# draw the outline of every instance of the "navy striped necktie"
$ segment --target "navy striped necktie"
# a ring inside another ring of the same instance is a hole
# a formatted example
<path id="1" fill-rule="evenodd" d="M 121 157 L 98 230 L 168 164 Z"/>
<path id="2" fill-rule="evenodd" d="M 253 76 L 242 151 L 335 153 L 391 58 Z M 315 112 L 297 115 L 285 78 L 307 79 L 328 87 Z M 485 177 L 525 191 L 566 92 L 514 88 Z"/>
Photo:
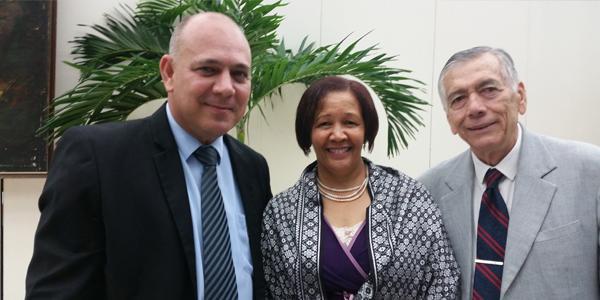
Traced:
<path id="1" fill-rule="evenodd" d="M 234 265 L 233 264 L 229 231 L 222 196 L 218 185 L 216 167 L 220 160 L 219 154 L 214 147 L 205 145 L 200 147 L 194 152 L 194 156 L 198 159 L 203 166 L 203 173 L 201 181 L 201 205 L 203 250 L 202 255 L 204 279 L 204 300 L 228 299 L 237 299 L 237 289 Z"/>
<path id="2" fill-rule="evenodd" d="M 473 300 L 483 299 L 487 300 L 500 299 L 501 286 L 506 243 L 509 220 L 507 206 L 498 189 L 498 185 L 504 176 L 501 172 L 495 169 L 489 169 L 484 178 L 486 189 L 482 197 L 479 215 L 477 231 L 477 250 L 475 264 L 475 271 L 473 291 Z"/>

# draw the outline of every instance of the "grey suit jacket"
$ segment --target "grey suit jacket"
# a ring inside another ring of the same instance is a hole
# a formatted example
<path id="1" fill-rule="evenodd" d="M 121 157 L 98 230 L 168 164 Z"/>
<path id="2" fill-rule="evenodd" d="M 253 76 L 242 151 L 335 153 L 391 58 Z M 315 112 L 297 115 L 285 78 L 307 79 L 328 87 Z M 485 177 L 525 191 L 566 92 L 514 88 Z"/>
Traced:
<path id="1" fill-rule="evenodd" d="M 524 129 L 511 211 L 501 292 L 502 299 L 599 299 L 599 272 L 598 257 L 599 253 L 600 165 L 600 148 L 587 144 L 563 140 L 537 135 Z M 426 172 L 419 180 L 426 185 L 441 208 L 443 219 L 462 274 L 462 299 L 471 299 L 473 271 L 473 241 L 474 229 L 472 196 L 474 172 L 470 149 L 452 159 L 446 161 Z"/>

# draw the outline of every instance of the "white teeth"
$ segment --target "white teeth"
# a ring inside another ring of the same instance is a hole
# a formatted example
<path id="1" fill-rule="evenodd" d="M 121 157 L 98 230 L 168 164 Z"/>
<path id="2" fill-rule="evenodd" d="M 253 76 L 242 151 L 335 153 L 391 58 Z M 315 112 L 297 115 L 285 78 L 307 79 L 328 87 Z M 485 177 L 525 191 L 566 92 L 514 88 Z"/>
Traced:
<path id="1" fill-rule="evenodd" d="M 330 152 L 338 154 L 336 153 L 343 153 L 349 151 L 350 149 L 349 147 L 345 147 L 343 148 L 332 148 L 328 149 Z"/>

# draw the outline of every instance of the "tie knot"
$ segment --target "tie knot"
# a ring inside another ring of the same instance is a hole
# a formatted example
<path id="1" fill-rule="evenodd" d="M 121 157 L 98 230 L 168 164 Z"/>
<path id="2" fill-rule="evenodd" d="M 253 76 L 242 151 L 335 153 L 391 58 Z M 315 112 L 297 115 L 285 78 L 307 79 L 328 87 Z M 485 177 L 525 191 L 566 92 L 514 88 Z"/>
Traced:
<path id="1" fill-rule="evenodd" d="M 487 188 L 490 188 L 497 187 L 499 183 L 504 177 L 504 176 L 501 172 L 494 168 L 489 168 L 484 177 L 484 181 L 486 185 Z"/>
<path id="2" fill-rule="evenodd" d="M 197 160 L 201 162 L 205 167 L 212 166 L 216 166 L 220 161 L 220 159 L 219 154 L 215 148 L 209 145 L 204 145 L 202 146 L 201 146 L 193 153 Z"/>

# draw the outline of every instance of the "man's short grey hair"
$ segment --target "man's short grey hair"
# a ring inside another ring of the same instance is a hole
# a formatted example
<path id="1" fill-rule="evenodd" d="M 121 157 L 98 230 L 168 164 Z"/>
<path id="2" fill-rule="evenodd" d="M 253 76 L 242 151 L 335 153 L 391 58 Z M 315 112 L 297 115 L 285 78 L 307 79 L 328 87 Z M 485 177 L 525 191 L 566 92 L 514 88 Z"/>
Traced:
<path id="1" fill-rule="evenodd" d="M 443 83 L 443 81 L 447 73 L 455 66 L 459 64 L 473 60 L 487 53 L 494 55 L 500 63 L 501 69 L 501 75 L 506 84 L 508 84 L 515 92 L 519 83 L 518 74 L 514 66 L 513 58 L 504 50 L 499 48 L 494 48 L 486 46 L 479 46 L 460 51 L 451 56 L 444 66 L 440 74 L 438 81 L 438 91 L 444 110 L 447 111 L 448 107 L 448 102 L 446 98 L 446 92 Z"/>
<path id="2" fill-rule="evenodd" d="M 183 17 L 180 22 L 176 25 L 171 36 L 169 43 L 169 54 L 174 57 L 176 56 L 179 49 L 179 40 L 184 27 L 185 27 L 190 20 L 193 16 L 194 15 L 190 15 Z"/>

